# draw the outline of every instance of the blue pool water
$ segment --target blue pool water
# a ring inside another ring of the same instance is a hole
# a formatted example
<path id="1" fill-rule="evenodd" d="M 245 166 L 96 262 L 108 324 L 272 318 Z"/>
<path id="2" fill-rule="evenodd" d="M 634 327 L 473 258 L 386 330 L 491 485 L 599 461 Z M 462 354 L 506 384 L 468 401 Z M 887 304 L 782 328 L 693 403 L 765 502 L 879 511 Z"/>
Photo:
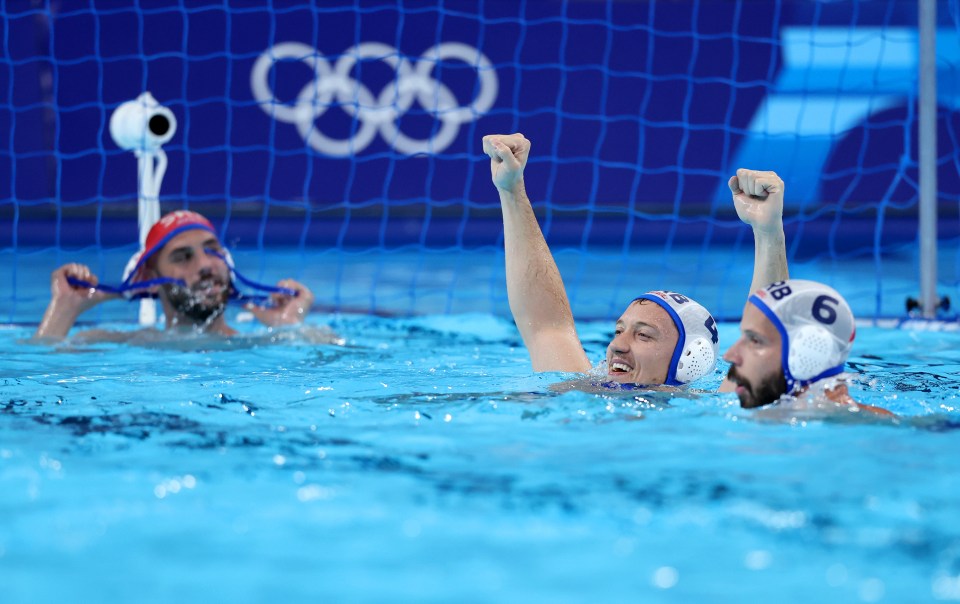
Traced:
<path id="1" fill-rule="evenodd" d="M 511 320 L 493 311 L 401 317 L 317 313 L 310 327 L 330 327 L 344 338 L 344 344 L 315 344 L 299 330 L 268 333 L 248 323 L 232 342 L 202 339 L 140 347 L 107 344 L 43 346 L 24 343 L 33 326 L 16 324 L 0 329 L 0 579 L 4 602 L 94 601 L 739 602 L 905 602 L 960 601 L 960 334 L 861 327 L 852 361 L 854 396 L 900 414 L 898 422 L 816 417 L 798 419 L 741 410 L 732 396 L 713 394 L 725 366 L 689 393 L 559 391 L 565 375 L 534 375 Z M 590 358 L 600 360 L 612 324 L 591 320 L 580 327 Z M 737 337 L 734 322 L 720 325 L 723 348 Z M 128 319 L 115 320 L 114 328 L 133 329 Z M 409 275 L 389 274 L 389 279 L 409 283 Z"/>

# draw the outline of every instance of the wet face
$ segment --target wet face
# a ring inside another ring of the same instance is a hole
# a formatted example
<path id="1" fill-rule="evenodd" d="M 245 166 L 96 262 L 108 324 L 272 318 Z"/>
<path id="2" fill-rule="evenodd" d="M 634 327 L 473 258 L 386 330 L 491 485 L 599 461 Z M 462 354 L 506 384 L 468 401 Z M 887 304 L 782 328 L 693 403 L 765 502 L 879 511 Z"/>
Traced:
<path id="1" fill-rule="evenodd" d="M 223 260 L 204 251 L 208 249 L 223 253 L 222 247 L 216 237 L 206 230 L 192 229 L 181 233 L 169 241 L 157 255 L 153 270 L 159 276 L 182 280 L 186 285 L 168 284 L 162 286 L 161 296 L 172 306 L 178 317 L 182 317 L 196 325 L 205 325 L 223 313 L 231 291 L 229 269 Z"/>
<path id="2" fill-rule="evenodd" d="M 742 408 L 751 408 L 760 407 L 776 401 L 781 395 L 786 394 L 787 387 L 782 365 L 782 340 L 779 332 L 774 325 L 756 306 L 748 302 L 744 310 L 741 325 L 741 336 L 722 358 L 731 364 L 727 377 L 736 384 L 736 391 Z"/>
<path id="3" fill-rule="evenodd" d="M 607 357 L 608 379 L 621 383 L 652 384 L 663 384 L 666 380 L 670 361 L 678 341 L 679 333 L 668 312 L 652 301 L 646 300 L 632 302 L 617 322 L 614 336 L 607 349 Z"/>

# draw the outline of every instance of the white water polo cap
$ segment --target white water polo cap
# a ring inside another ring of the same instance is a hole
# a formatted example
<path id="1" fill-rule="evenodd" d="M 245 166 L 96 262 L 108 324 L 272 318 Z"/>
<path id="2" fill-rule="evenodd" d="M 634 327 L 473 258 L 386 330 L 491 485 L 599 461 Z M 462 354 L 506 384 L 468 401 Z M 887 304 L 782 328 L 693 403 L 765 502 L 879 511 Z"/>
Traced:
<path id="1" fill-rule="evenodd" d="M 793 279 L 774 283 L 755 292 L 748 300 L 766 315 L 780 333 L 782 342 L 782 361 L 788 393 L 793 394 L 799 389 L 819 380 L 842 373 L 855 336 L 855 322 L 853 313 L 845 299 L 833 288 L 817 282 Z"/>
<path id="2" fill-rule="evenodd" d="M 700 378 L 712 372 L 719 354 L 719 337 L 716 322 L 706 308 L 690 298 L 676 292 L 662 291 L 651 291 L 640 296 L 633 301 L 646 300 L 652 301 L 668 312 L 679 333 L 678 341 L 671 359 L 665 383 L 669 385 L 682 385 Z"/>

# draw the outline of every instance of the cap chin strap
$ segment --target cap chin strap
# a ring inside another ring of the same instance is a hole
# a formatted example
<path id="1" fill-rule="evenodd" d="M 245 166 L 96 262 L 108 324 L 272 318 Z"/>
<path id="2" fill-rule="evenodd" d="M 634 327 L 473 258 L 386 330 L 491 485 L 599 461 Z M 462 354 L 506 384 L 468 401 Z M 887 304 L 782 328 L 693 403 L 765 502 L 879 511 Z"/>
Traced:
<path id="1" fill-rule="evenodd" d="M 224 261 L 230 270 L 232 276 L 243 284 L 254 289 L 270 293 L 275 293 L 295 297 L 299 295 L 299 291 L 289 288 L 262 284 L 247 278 L 235 269 L 232 258 L 227 250 L 223 248 L 222 253 L 212 249 L 205 249 L 206 253 L 217 257 Z M 251 301 L 257 300 L 262 301 L 269 300 L 269 295 L 249 294 L 243 294 L 236 287 L 232 287 L 231 299 Z"/>
<path id="2" fill-rule="evenodd" d="M 71 277 L 67 277 L 67 281 L 71 286 L 78 287 L 82 287 L 113 294 L 121 295 L 131 300 L 150 297 L 157 298 L 156 294 L 146 291 L 137 291 L 140 290 L 146 290 L 158 285 L 169 284 L 175 284 L 185 288 L 186 284 L 182 279 L 169 278 L 165 277 L 114 286 L 100 283 L 95 285 L 88 281 Z"/>
<path id="3" fill-rule="evenodd" d="M 73 286 L 94 289 L 108 293 L 123 295 L 131 300 L 147 297 L 158 297 L 148 290 L 158 285 L 173 284 L 186 288 L 186 284 L 183 280 L 166 277 L 160 277 L 144 281 L 132 282 L 133 273 L 129 273 L 121 286 L 112 286 L 104 284 L 94 285 L 90 282 L 72 277 L 67 278 L 68 283 Z M 229 252 L 224 248 L 222 252 L 205 247 L 205 252 L 222 260 L 230 270 L 232 276 L 248 287 L 262 291 L 295 297 L 300 293 L 296 290 L 258 283 L 245 277 L 236 270 Z M 251 294 L 243 294 L 234 286 L 231 279 L 231 300 L 264 302 L 269 300 L 269 295 Z M 128 264 L 128 270 L 131 264 L 138 268 L 143 259 L 135 255 Z"/>

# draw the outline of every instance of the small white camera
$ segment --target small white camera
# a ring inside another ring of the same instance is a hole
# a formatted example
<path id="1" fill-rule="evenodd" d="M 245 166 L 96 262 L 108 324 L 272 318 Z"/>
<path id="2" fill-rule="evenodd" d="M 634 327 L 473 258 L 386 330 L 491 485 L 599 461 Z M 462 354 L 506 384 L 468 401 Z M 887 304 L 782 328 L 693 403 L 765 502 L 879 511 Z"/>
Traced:
<path id="1" fill-rule="evenodd" d="M 136 152 L 154 152 L 172 138 L 176 131 L 177 123 L 174 114 L 167 108 L 160 105 L 149 92 L 144 92 L 137 99 L 123 103 L 112 114 L 109 126 L 112 138 L 120 148 Z"/>

